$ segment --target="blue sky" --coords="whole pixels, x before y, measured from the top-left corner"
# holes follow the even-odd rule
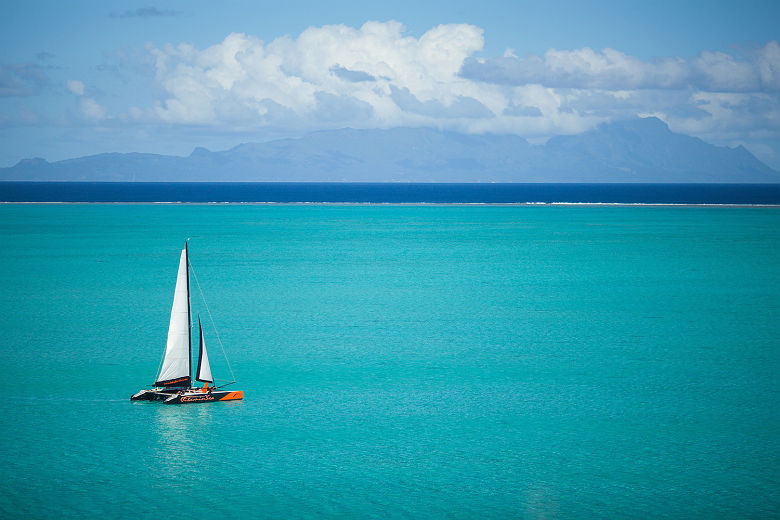
[[[397,1],[393,2],[268,2],[187,0],[143,3],[102,1],[0,2],[0,166],[9,166],[28,156],[56,160],[109,151],[133,151],[186,155],[197,145],[220,151],[244,142],[299,135],[320,129],[426,126],[470,133],[513,133],[539,143],[553,135],[579,133],[607,121],[650,114],[662,118],[674,130],[725,146],[742,144],[776,170],[780,164],[780,2],[524,2]]]

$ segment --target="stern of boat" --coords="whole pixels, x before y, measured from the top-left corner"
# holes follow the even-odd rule
[[[158,391],[145,389],[131,396],[130,401],[163,401],[171,396],[171,393],[167,393]]]
[[[148,390],[142,390],[131,396],[130,400],[135,401],[152,400],[151,396],[151,392]]]

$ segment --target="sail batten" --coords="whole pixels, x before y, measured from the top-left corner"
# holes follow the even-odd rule
[[[190,321],[188,275],[188,263],[186,245],[181,254],[172,308],[164,358],[155,386],[189,386],[191,382],[190,367]]]

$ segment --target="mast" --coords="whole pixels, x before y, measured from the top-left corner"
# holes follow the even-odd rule
[[[188,335],[188,374],[190,378],[190,382],[192,380],[191,362],[192,358],[191,352],[192,348],[191,334],[192,330],[191,311],[190,295],[189,272],[188,243],[188,239],[185,240],[185,244],[186,276],[187,303]]]

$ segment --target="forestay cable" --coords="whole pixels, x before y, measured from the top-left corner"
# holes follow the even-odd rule
[[[236,382],[235,377],[233,373],[227,356],[222,343],[217,329],[214,322],[212,315],[210,311],[204,295],[199,283],[197,276],[191,263],[188,258],[189,266],[195,279],[198,288],[205,307],[209,316],[211,322],[217,338],[221,348],[232,378],[232,383]]]

